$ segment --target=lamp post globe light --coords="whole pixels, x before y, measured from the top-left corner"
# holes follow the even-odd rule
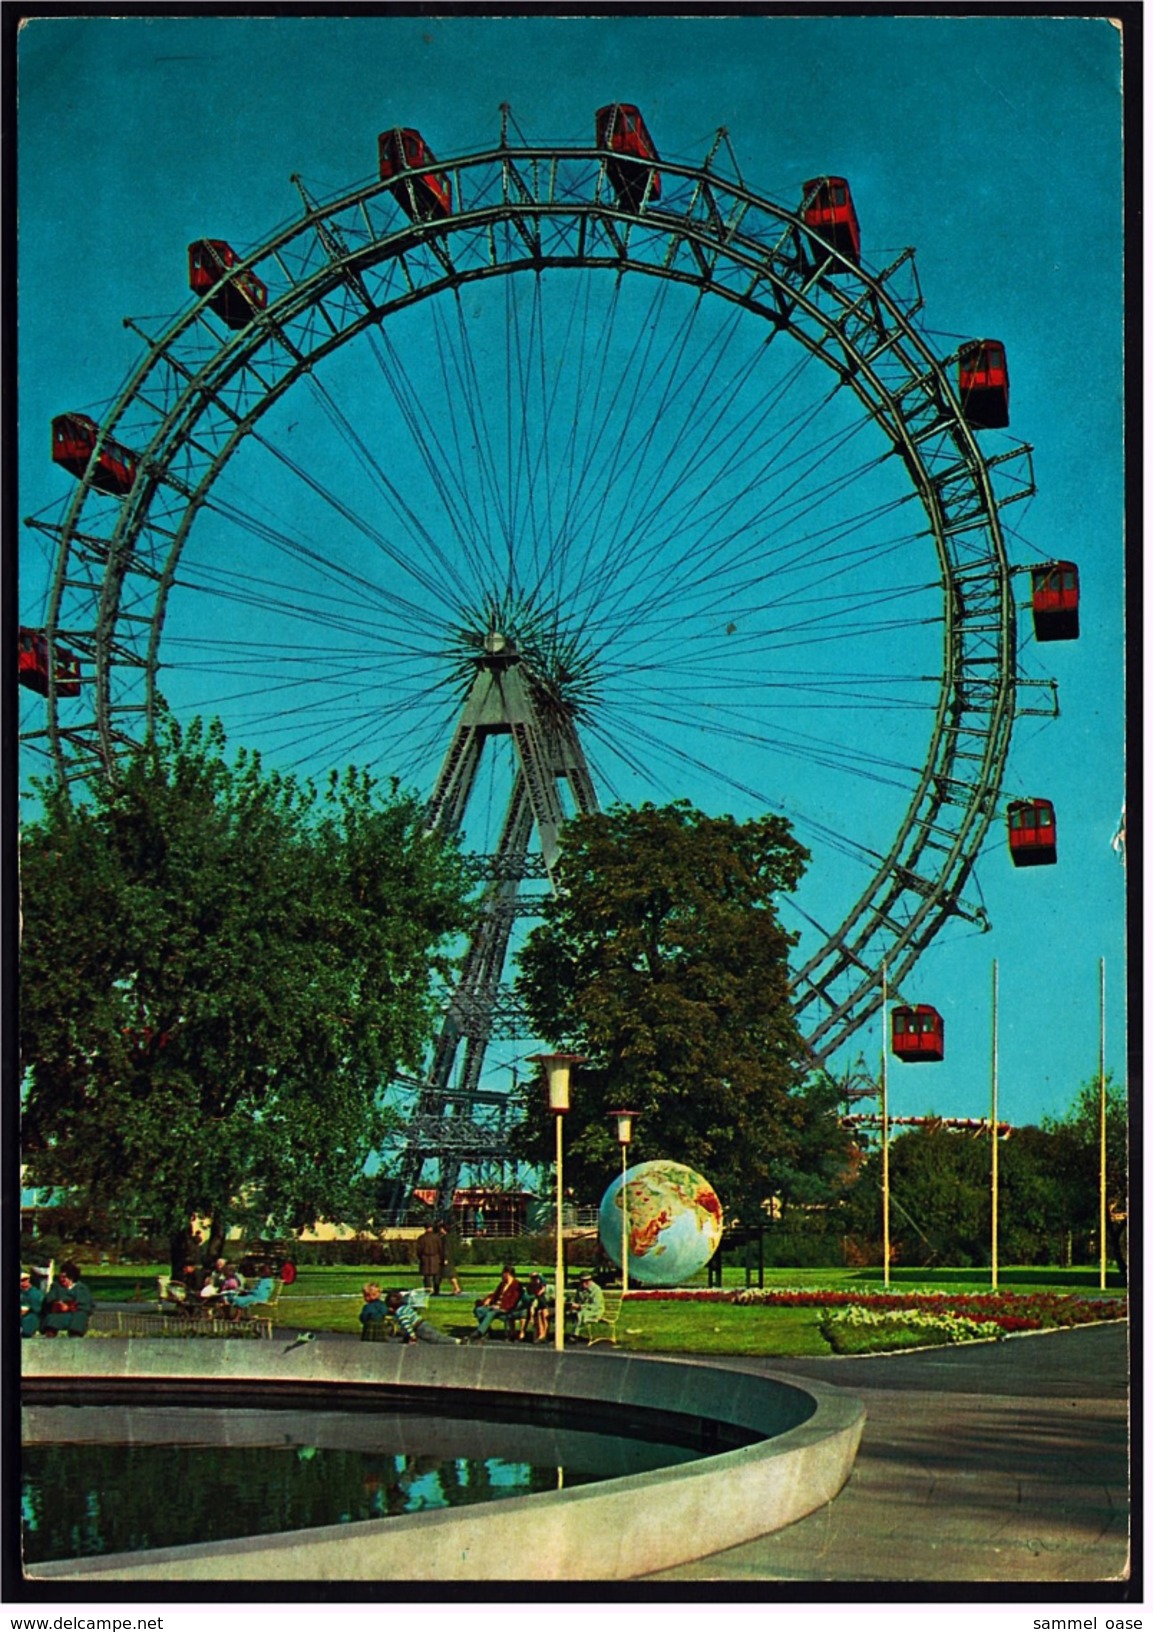
[[[628,1229],[628,1203],[626,1182],[628,1149],[631,1143],[633,1123],[639,1113],[633,1110],[619,1109],[606,1113],[616,1120],[618,1141],[621,1148],[622,1169],[620,1197],[622,1224],[621,1268],[622,1274],[622,1297],[628,1294],[629,1286],[628,1251],[629,1236]]]
[[[554,1114],[556,1129],[556,1280],[554,1323],[554,1341],[557,1352],[564,1349],[564,1282],[563,1217],[563,1148],[562,1129],[563,1117],[569,1108],[570,1069],[573,1065],[583,1063],[587,1057],[569,1053],[560,1053],[533,1055],[530,1060],[543,1068],[547,1090],[549,1110]]]

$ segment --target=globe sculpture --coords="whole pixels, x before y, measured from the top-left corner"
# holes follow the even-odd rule
[[[600,1205],[598,1222],[600,1245],[607,1256],[620,1267],[622,1252],[622,1189],[627,1201],[630,1282],[651,1287],[679,1285],[701,1270],[720,1244],[723,1225],[722,1205],[714,1189],[704,1177],[683,1164],[665,1160],[652,1160],[627,1169],[608,1187]]]

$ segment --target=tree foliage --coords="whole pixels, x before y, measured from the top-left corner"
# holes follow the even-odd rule
[[[1061,1263],[1071,1246],[1083,1258],[1099,1232],[1100,1086],[1094,1082],[1084,1085],[1069,1112],[1036,1126],[1016,1127],[998,1150],[998,1251],[1003,1263]],[[907,1264],[987,1265],[992,1259],[991,1147],[989,1137],[951,1131],[942,1123],[932,1123],[897,1135],[890,1145],[890,1226],[896,1259]],[[1107,1229],[1113,1257],[1124,1274],[1123,1232],[1127,1208],[1124,1094],[1109,1080],[1107,1086]],[[875,1147],[861,1167],[860,1177],[839,1212],[843,1233],[878,1242],[882,1234],[881,1158]]]
[[[1042,1126],[1057,1144],[1060,1177],[1067,1204],[1070,1228],[1095,1235],[1099,1229],[1101,1178],[1101,1081],[1096,1077],[1084,1083],[1069,1110],[1059,1118],[1047,1118]],[[1123,1088],[1108,1074],[1104,1083],[1105,1119],[1105,1177],[1106,1227],[1109,1248],[1122,1273],[1127,1271],[1126,1230],[1129,1206],[1128,1125],[1127,1099]]]
[[[105,1204],[113,1198],[177,1232],[197,1213],[221,1227],[230,1210],[289,1229],[340,1215],[386,1126],[380,1091],[398,1067],[416,1068],[434,1022],[432,978],[449,975],[448,943],[468,920],[461,858],[425,831],[417,803],[352,769],[322,790],[264,769],[258,756],[242,751],[230,762],[220,727],[168,723],[153,746],[131,759],[116,782],[94,781],[80,800],[56,786],[42,788],[43,816],[22,833],[21,1055],[24,1069],[23,1146],[30,1184],[74,1187]]]
[[[623,808],[575,819],[564,829],[555,895],[521,953],[518,989],[539,1035],[589,1057],[574,1081],[573,1105],[565,1125],[566,1177],[586,1199],[597,1199],[620,1159],[609,1111],[622,1105],[640,1112],[630,1159],[666,1156],[698,1167],[716,1186],[728,1211],[750,1215],[762,1199],[789,1183],[814,1128],[814,1109],[799,1089],[806,1070],[805,1049],[789,998],[788,954],[795,940],[778,922],[773,896],[796,887],[809,857],[782,818],[766,817],[742,824],[677,804]],[[544,1115],[533,1112],[521,1133],[521,1152],[542,1164],[550,1158],[551,1130]]]

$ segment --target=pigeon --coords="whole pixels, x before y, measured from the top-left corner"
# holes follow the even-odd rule
[[[283,1352],[287,1353],[314,1340],[316,1334],[308,1330],[299,1333],[297,1337],[293,1342],[289,1344]]]

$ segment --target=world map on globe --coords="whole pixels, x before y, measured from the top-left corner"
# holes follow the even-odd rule
[[[600,1206],[598,1220],[600,1244],[606,1255],[620,1267],[623,1254],[623,1230],[627,1217],[629,1281],[646,1286],[672,1287],[683,1283],[701,1270],[720,1244],[724,1218],[719,1198],[707,1179],[682,1163],[666,1160],[652,1160],[628,1169],[607,1188]]]

